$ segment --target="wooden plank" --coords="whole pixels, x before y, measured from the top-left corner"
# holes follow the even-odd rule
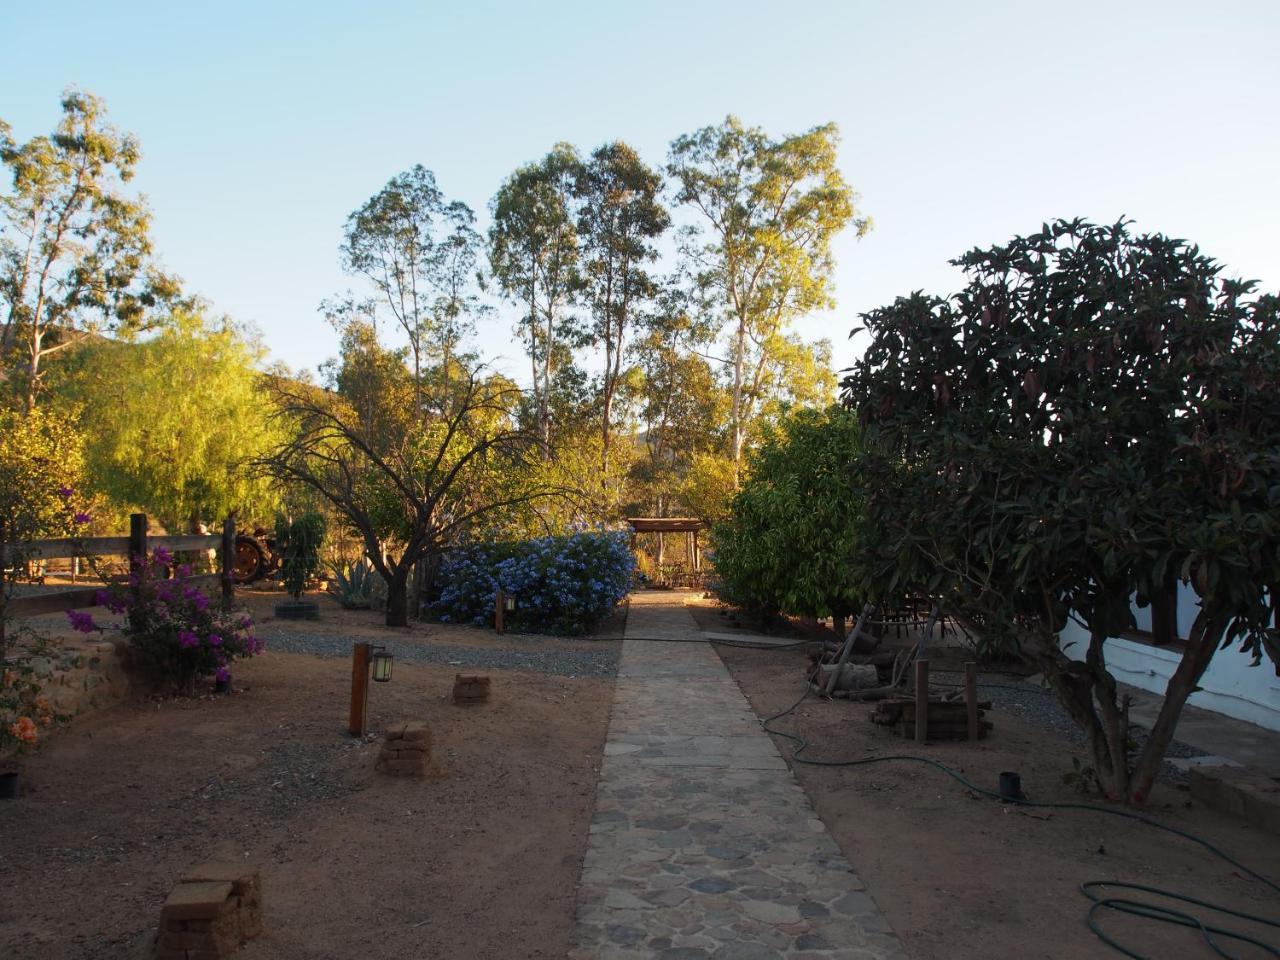
[[[923,744],[927,742],[928,716],[929,709],[928,694],[928,676],[929,668],[927,659],[917,659],[915,666],[915,716],[914,721],[916,742]]]
[[[20,545],[16,551],[24,560],[44,560],[91,556],[127,556],[129,541],[127,537],[86,537],[66,539],[45,539],[28,541]],[[8,563],[9,547],[5,546],[3,553],[6,563]]]
[[[171,552],[219,549],[222,544],[222,535],[194,535],[152,536],[147,539],[149,547],[153,552],[156,547],[163,547]]]
[[[6,615],[17,618],[31,617],[94,606],[96,594],[107,585],[64,590],[10,598],[5,605]],[[186,585],[204,588],[218,585],[222,579],[220,573],[187,578],[175,581]]]
[[[5,605],[6,616],[25,618],[66,611],[94,605],[95,595],[104,587],[95,587],[61,591],[11,598]]]
[[[224,602],[229,606],[234,597],[234,575],[236,528],[234,511],[225,519],[221,535],[220,554],[221,591]]]
[[[977,662],[965,662],[965,678],[964,685],[967,722],[967,730],[969,739],[977,739],[979,734],[979,711],[977,695]]]

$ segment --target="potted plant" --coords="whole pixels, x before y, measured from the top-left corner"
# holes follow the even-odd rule
[[[21,772],[18,758],[37,747],[42,732],[54,722],[55,718],[52,707],[41,694],[41,685],[35,680],[33,669],[28,662],[10,660],[3,663],[3,668],[0,672],[0,799],[17,799],[21,794]]]
[[[291,521],[282,515],[276,519],[276,552],[280,559],[280,579],[293,600],[277,604],[274,609],[275,617],[282,619],[318,619],[320,605],[315,601],[303,600],[302,595],[307,583],[321,567],[319,550],[325,534],[325,520],[319,513],[308,511]]]

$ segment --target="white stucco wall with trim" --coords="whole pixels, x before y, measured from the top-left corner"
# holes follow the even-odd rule
[[[1191,704],[1280,732],[1280,677],[1276,673],[1276,666],[1265,655],[1258,666],[1252,666],[1252,657],[1239,651],[1238,647],[1230,647],[1218,651],[1201,681],[1201,690],[1190,697]],[[1110,638],[1103,647],[1108,667],[1117,680],[1140,689],[1162,694],[1181,657],[1178,650],[1158,647],[1120,638]],[[1083,658],[1088,642],[1088,632],[1072,621],[1060,634],[1060,644],[1069,656]],[[1183,588],[1178,593],[1178,624],[1184,628],[1193,621],[1197,611],[1197,601],[1193,591]],[[1150,630],[1150,610],[1133,607],[1138,628]]]

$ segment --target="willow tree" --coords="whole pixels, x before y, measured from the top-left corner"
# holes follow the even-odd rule
[[[1258,663],[1265,652],[1280,661],[1276,629],[1280,557],[1280,297],[1256,294],[1256,284],[1223,278],[1221,266],[1184,241],[1075,220],[1047,224],[1037,233],[959,258],[969,282],[959,294],[945,299],[916,294],[863,316],[872,341],[845,384],[846,400],[863,418],[868,519],[879,532],[859,569],[877,583],[876,596],[906,591],[932,595],[979,621],[990,646],[1017,649],[1040,668],[1090,742],[1096,772],[1110,794],[1136,804],[1146,801],[1184,705],[1219,650],[1237,644]],[[1134,626],[1131,602],[1154,602],[1180,586],[1193,591],[1199,602],[1150,735],[1137,756],[1130,756],[1126,700],[1106,664],[1106,640]],[[1058,635],[1070,618],[1089,636],[1082,649],[1061,649]]]
[[[150,213],[142,200],[125,192],[141,155],[136,138],[118,131],[106,121],[106,106],[96,96],[71,89],[62,96],[63,116],[52,134],[18,144],[11,139],[8,126],[0,121],[0,159],[12,177],[11,191],[0,195],[0,296],[6,307],[0,335],[0,357],[11,369],[13,382],[28,413],[37,405],[46,362],[101,331],[129,335],[146,324],[151,308],[179,296],[178,282],[159,271],[151,260]]]
[[[521,392],[507,380],[475,371],[452,379],[446,389],[438,379],[414,377],[402,353],[382,347],[371,324],[355,319],[344,331],[342,356],[326,389],[278,375],[267,378],[266,397],[273,405],[284,439],[260,459],[260,465],[280,481],[309,488],[328,502],[362,540],[366,556],[388,587],[387,626],[406,625],[410,574],[417,562],[431,562],[489,515],[551,493],[536,483],[517,482],[529,469],[529,451],[537,447],[533,437],[520,429],[516,416]],[[414,413],[414,392],[422,392],[421,413]]]
[[[248,517],[271,517],[280,503],[278,488],[248,467],[277,440],[260,393],[260,366],[266,352],[258,341],[226,319],[214,320],[197,311],[178,310],[157,335],[134,343],[100,339],[88,344],[50,385],[59,406],[74,411],[85,437],[85,469],[93,488],[121,508],[141,508],[154,515],[171,531],[236,512]]]
[[[766,392],[770,353],[795,317],[833,306],[831,240],[850,224],[861,237],[872,223],[855,209],[856,196],[837,167],[837,127],[830,123],[800,134],[771,139],[762,129],[746,127],[733,115],[723,122],[677,138],[671,145],[667,170],[676,187],[676,200],[698,213],[700,224],[682,230],[681,250],[700,292],[729,329],[729,366],[731,370],[731,455],[736,468],[740,464],[750,422]]]

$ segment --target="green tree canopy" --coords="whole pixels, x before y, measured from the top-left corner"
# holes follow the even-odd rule
[[[838,625],[867,598],[854,574],[865,548],[862,480],[857,465],[861,444],[856,416],[837,405],[824,411],[801,409],[784,418],[749,459],[745,479],[729,504],[729,516],[713,527],[714,564],[730,597],[767,615],[783,612],[795,615],[836,618]]]

